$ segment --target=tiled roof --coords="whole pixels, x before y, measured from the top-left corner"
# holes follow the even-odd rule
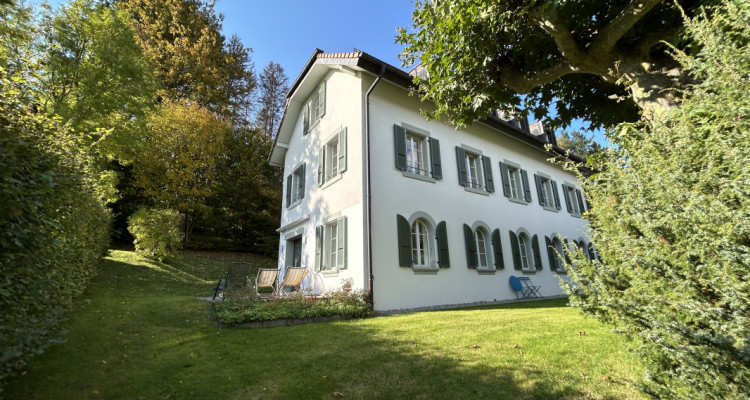
[[[316,58],[358,58],[362,55],[362,51],[354,51],[352,52],[348,52],[326,53],[319,53]]]

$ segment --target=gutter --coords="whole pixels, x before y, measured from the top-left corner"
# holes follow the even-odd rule
[[[369,96],[380,81],[385,73],[386,69],[386,64],[382,62],[379,74],[365,95],[365,127],[364,131],[365,155],[365,178],[366,182],[365,187],[365,194],[363,198],[366,204],[365,208],[364,227],[364,231],[367,235],[366,258],[366,267],[368,274],[368,287],[370,302],[374,310],[374,300],[373,287],[374,275],[372,269],[372,239],[371,224],[372,220],[371,213],[371,170],[370,165],[371,161],[370,152],[370,107]]]

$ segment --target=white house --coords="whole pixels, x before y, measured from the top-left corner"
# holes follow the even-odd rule
[[[426,121],[419,109],[430,106],[407,94],[412,84],[412,76],[363,52],[329,53],[316,50],[290,89],[284,113],[268,163],[285,169],[284,202],[280,226],[279,267],[304,266],[311,270],[302,286],[319,293],[339,288],[344,278],[352,278],[355,288],[372,289],[375,310],[385,310],[515,299],[508,277],[528,274],[544,296],[561,294],[558,278],[566,278],[553,247],[562,252],[563,244],[557,236],[569,238],[594,253],[586,238],[587,222],[580,217],[586,206],[573,174],[546,160],[554,156],[544,148],[555,137],[540,126],[495,115],[459,131],[438,121]]]

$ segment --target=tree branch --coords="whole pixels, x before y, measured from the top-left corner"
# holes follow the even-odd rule
[[[517,70],[500,69],[499,73],[501,82],[510,89],[518,93],[527,93],[537,86],[555,81],[561,77],[574,72],[581,72],[578,68],[574,67],[567,59],[565,59],[554,65],[527,75]]]
[[[632,53],[646,59],[651,49],[660,42],[673,36],[677,33],[677,29],[673,28],[666,28],[650,32],[634,43],[632,47],[633,49]]]
[[[536,14],[531,14],[532,21],[538,24],[540,28],[552,37],[562,56],[574,65],[584,63],[587,57],[585,52],[573,38],[568,21],[563,18],[559,15],[559,8],[554,6],[543,9],[538,9]]]
[[[604,27],[593,41],[589,47],[589,54],[603,54],[613,50],[618,40],[626,33],[640,20],[658,4],[663,0],[631,0],[629,4],[613,19]]]

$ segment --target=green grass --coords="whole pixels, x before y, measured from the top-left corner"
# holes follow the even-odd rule
[[[642,398],[627,382],[638,378],[643,372],[638,360],[625,350],[627,345],[599,322],[583,318],[563,300],[549,300],[467,309],[392,315],[366,319],[267,329],[224,329],[217,327],[208,305],[195,298],[208,295],[229,261],[249,261],[259,267],[274,264],[272,260],[241,254],[187,252],[174,266],[140,260],[132,252],[112,251],[93,284],[66,322],[69,342],[55,346],[33,360],[27,372],[10,380],[5,395],[11,399],[318,399],[330,399],[336,391],[351,399],[638,399]]]

